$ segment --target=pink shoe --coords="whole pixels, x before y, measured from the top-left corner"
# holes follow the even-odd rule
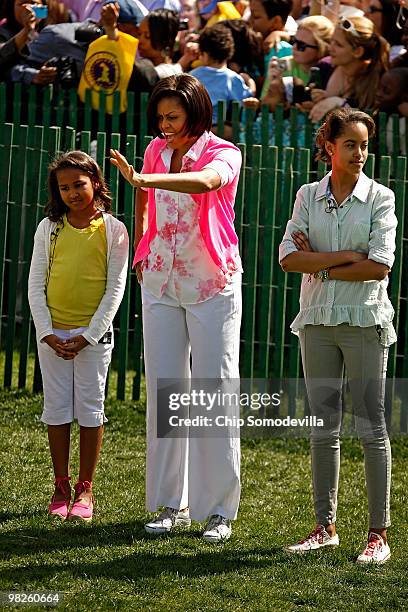
[[[88,490],[92,490],[92,483],[89,481],[78,481],[75,486],[75,500],[68,515],[68,521],[85,522],[90,522],[93,517],[93,511],[94,499],[92,494],[90,501],[88,501],[80,496]]]
[[[51,502],[48,507],[48,513],[50,517],[56,517],[62,520],[66,520],[68,515],[68,510],[71,498],[71,489],[69,485],[70,476],[66,476],[64,477],[55,477],[55,487],[60,493],[66,497],[66,499],[60,500],[55,500],[55,492],[52,498]]]

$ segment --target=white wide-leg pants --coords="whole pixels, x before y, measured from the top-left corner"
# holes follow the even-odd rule
[[[147,391],[147,450],[146,505],[148,511],[156,511],[160,505],[180,509],[189,506],[191,519],[202,521],[212,514],[219,514],[228,519],[236,519],[240,495],[240,440],[236,437],[201,437],[157,438],[157,379],[171,378],[176,379],[196,378],[217,379],[222,378],[239,379],[239,352],[241,313],[241,274],[237,273],[230,284],[214,297],[204,302],[181,306],[177,300],[165,294],[159,299],[142,286],[145,371]],[[192,370],[190,373],[190,349],[192,357]]]

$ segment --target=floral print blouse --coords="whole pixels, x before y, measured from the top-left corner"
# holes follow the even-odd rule
[[[157,234],[150,244],[150,254],[142,261],[143,286],[157,297],[161,297],[165,293],[176,299],[182,304],[192,304],[206,301],[220,292],[231,279],[234,272],[242,272],[240,256],[237,252],[228,272],[224,273],[212,259],[202,237],[199,225],[199,206],[190,195],[161,189],[155,189]],[[194,144],[183,158],[181,172],[189,172],[193,162],[198,159],[208,140],[207,131]],[[170,169],[172,150],[167,146],[162,152],[162,159],[167,169]],[[225,184],[227,179],[221,175],[221,183]]]

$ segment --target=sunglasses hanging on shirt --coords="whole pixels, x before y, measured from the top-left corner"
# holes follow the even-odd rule
[[[325,198],[327,203],[326,202],[325,212],[327,213],[331,213],[338,208],[337,204],[334,198],[330,196]]]
[[[334,197],[331,192],[329,185],[328,188],[326,192],[326,201],[325,212],[327,213],[331,213],[339,208],[343,208],[343,205],[338,205]]]

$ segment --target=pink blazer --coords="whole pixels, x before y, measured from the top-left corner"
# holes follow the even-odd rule
[[[210,133],[207,144],[198,160],[191,165],[190,171],[194,172],[209,168],[219,171],[220,175],[229,177],[227,183],[215,191],[199,194],[191,194],[192,198],[200,205],[199,222],[201,233],[208,250],[213,260],[224,272],[228,272],[235,259],[238,248],[238,240],[234,227],[234,204],[242,160],[240,150],[234,145]],[[148,227],[141,240],[135,254],[133,265],[145,258],[150,252],[150,243],[157,234],[156,215],[155,188],[148,188]],[[167,173],[161,155],[162,150],[166,147],[166,140],[158,138],[153,139],[146,149],[144,159],[143,173],[149,174],[160,173]]]

